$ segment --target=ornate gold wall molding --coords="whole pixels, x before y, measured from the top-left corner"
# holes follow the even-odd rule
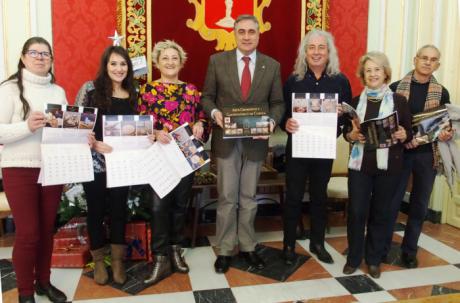
[[[152,64],[151,53],[151,0],[117,0],[117,31],[126,38],[122,41],[122,44],[128,51],[130,57],[146,56],[148,67]],[[147,81],[151,81],[151,70],[149,69]]]
[[[301,38],[305,37],[305,34],[315,28],[325,30],[329,30],[329,18],[328,14],[329,6],[329,0],[301,0],[302,13],[301,18]]]

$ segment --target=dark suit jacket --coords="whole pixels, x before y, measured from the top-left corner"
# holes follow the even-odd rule
[[[241,93],[236,56],[236,50],[232,50],[215,54],[210,57],[208,68],[201,101],[206,113],[210,116],[213,109],[217,109],[221,110],[223,106],[228,106],[246,104],[261,104],[266,103],[269,107],[270,116],[277,125],[280,121],[284,112],[284,106],[280,73],[280,64],[275,60],[257,51],[256,63],[249,95],[247,100],[243,102]],[[232,150],[237,139],[223,139],[223,131],[218,125],[214,125],[212,132],[212,140],[211,145],[213,154],[219,157],[224,158],[228,156]],[[243,153],[249,160],[256,161],[263,160],[266,156],[268,149],[268,140],[256,140],[250,139],[241,139],[243,142]]]

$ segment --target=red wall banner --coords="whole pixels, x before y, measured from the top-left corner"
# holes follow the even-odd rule
[[[117,20],[116,21],[117,0],[100,0],[96,1],[92,0],[52,0],[53,47],[55,57],[54,64],[54,68],[58,84],[64,87],[67,97],[69,103],[73,104],[78,90],[84,82],[95,78],[98,67],[101,54],[106,47],[112,44],[112,40],[108,39],[108,36],[112,36],[116,28]]]
[[[53,0],[53,40],[55,55],[55,71],[59,84],[65,88],[69,102],[73,103],[77,91],[83,82],[94,78],[103,49],[112,43],[107,36],[112,36],[117,24],[117,4],[124,1],[116,0]],[[187,20],[194,20],[196,13],[195,6],[188,1],[180,0],[151,0],[151,43],[164,39],[173,39],[183,46],[189,55],[189,59],[181,73],[180,78],[185,81],[190,81],[202,88],[209,56],[216,52],[217,41],[205,41],[198,32],[187,26]],[[329,1],[329,30],[334,34],[338,48],[341,67],[352,83],[353,93],[358,94],[361,88],[355,74],[358,59],[366,50],[368,5],[367,1],[350,0],[348,1]],[[269,22],[272,28],[261,34],[259,50],[275,58],[281,63],[283,81],[291,73],[300,39],[301,1],[292,1],[272,0],[262,11],[263,22]],[[225,5],[223,1],[208,1],[217,7],[205,7],[210,11],[219,11],[225,14]],[[208,13],[206,17],[206,24],[212,28],[221,15]],[[254,3],[250,1],[233,1],[237,5],[232,9],[243,12],[249,8],[237,3]],[[267,0],[253,0],[260,5]],[[153,73],[153,79],[157,78],[159,73]]]

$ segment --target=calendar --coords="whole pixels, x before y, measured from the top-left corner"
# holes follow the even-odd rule
[[[41,157],[41,169],[38,182],[45,186],[50,185],[85,182],[94,180],[94,172],[90,148],[88,144],[88,136],[94,128],[97,115],[97,108],[73,106],[57,104],[45,104],[45,114],[46,124],[42,132]]]
[[[334,159],[336,155],[337,109],[338,103],[338,94],[316,93],[292,93],[292,118],[296,120],[299,124],[299,129],[292,136],[292,157],[297,158],[315,158]]]
[[[105,115],[102,117],[103,131],[103,141],[112,147],[112,152],[105,154],[106,171],[108,188],[144,184],[148,184],[147,179],[141,164],[146,162],[143,158],[143,151],[149,148],[152,144],[148,138],[153,132],[153,116],[147,115],[143,116],[137,115]]]
[[[172,139],[168,144],[164,144],[157,142],[150,147],[142,158],[143,159],[141,167],[139,169],[146,173],[148,178],[148,182],[160,198],[162,198],[175,188],[181,179],[206,164],[210,162],[209,156],[204,149],[202,143],[196,140],[187,122],[176,129],[171,134]]]
[[[41,147],[42,159],[41,182],[43,186],[53,185],[75,183],[85,182],[94,180],[94,173],[91,153],[88,144],[80,144],[42,144]]]

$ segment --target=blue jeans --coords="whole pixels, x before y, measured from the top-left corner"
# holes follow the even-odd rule
[[[429,201],[436,175],[436,171],[433,167],[433,152],[415,153],[404,152],[404,157],[403,170],[400,175],[400,180],[396,191],[391,203],[391,208],[392,224],[387,232],[385,244],[385,250],[387,255],[391,246],[394,225],[397,219],[401,203],[405,194],[409,178],[412,172],[413,177],[412,188],[409,201],[409,211],[403,241],[401,247],[402,252],[415,257],[417,250],[417,244],[427,212]]]

